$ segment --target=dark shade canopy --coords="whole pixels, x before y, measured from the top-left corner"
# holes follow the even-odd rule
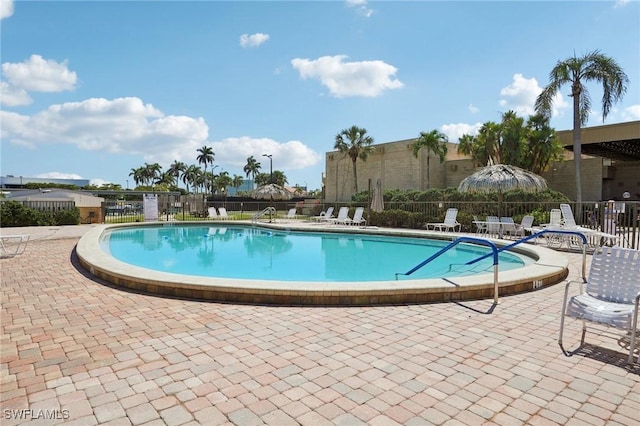
[[[464,179],[460,184],[458,188],[459,192],[478,192],[482,193],[493,192],[500,192],[511,190],[522,190],[528,192],[537,192],[547,189],[547,184],[545,179],[540,176],[526,170],[510,165],[498,164],[485,167],[481,169]]]

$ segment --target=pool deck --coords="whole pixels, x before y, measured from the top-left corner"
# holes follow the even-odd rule
[[[2,234],[29,233],[32,237],[24,254],[0,261],[2,285],[1,401],[3,426],[12,424],[143,425],[221,424],[252,425],[348,425],[497,424],[501,425],[600,424],[637,425],[640,408],[640,366],[625,364],[629,340],[622,334],[598,328],[588,330],[585,347],[571,356],[564,356],[557,343],[564,283],[521,294],[503,297],[497,307],[489,300],[429,304],[349,307],[289,307],[227,304],[157,297],[120,290],[91,276],[80,266],[74,248],[80,236],[93,227],[84,226],[1,229]],[[569,260],[569,279],[580,278],[582,255],[562,252]],[[580,330],[578,322],[569,321],[565,339],[570,349],[578,345]],[[59,420],[37,420],[38,416],[55,416]]]

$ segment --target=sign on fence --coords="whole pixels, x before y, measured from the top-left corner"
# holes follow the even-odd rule
[[[159,217],[158,212],[158,198],[157,194],[144,194],[143,200],[144,216],[144,221],[157,221]]]

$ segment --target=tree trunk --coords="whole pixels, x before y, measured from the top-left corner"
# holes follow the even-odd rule
[[[353,166],[353,170],[354,184],[355,192],[357,195],[358,190],[357,181],[357,174],[356,165],[357,157],[354,159],[352,159]]]
[[[576,201],[580,207],[582,201],[582,194],[581,163],[581,132],[580,109],[580,93],[573,93],[573,147],[575,167],[576,191]]]

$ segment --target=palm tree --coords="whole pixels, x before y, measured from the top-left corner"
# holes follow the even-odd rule
[[[145,164],[143,173],[144,177],[145,185],[146,185],[151,187],[156,179],[158,179],[161,173],[162,167],[157,163],[150,164],[146,163]]]
[[[366,162],[368,155],[374,151],[374,147],[371,146],[375,140],[370,136],[366,135],[366,129],[353,125],[351,128],[343,129],[340,133],[336,135],[334,148],[338,150],[339,152],[347,154],[351,159],[353,166],[354,188],[356,193],[358,192],[357,181],[357,175],[356,162],[358,158]]]
[[[252,156],[251,156],[247,158],[247,163],[244,167],[243,170],[248,178],[251,173],[254,183],[254,188],[255,186],[255,179],[257,174],[261,168],[261,164]]]
[[[144,170],[143,166],[138,168],[132,168],[130,174],[129,172],[129,176],[132,176],[134,181],[136,185],[137,186],[144,182]]]
[[[594,81],[601,83],[603,92],[602,105],[603,123],[609,113],[613,104],[621,100],[627,89],[629,79],[620,66],[615,60],[602,54],[597,50],[580,57],[573,57],[557,63],[550,73],[550,81],[537,98],[535,104],[536,112],[549,119],[551,116],[554,97],[563,84],[571,84],[571,97],[573,97],[573,147],[576,176],[576,202],[582,203],[581,172],[581,126],[586,124],[591,110],[591,101],[589,93],[583,83]]]
[[[167,171],[169,173],[175,178],[176,185],[178,184],[180,179],[180,175],[184,173],[187,168],[186,163],[175,160],[171,165]]]
[[[182,176],[182,180],[185,184],[187,188],[187,193],[189,193],[189,185],[191,184],[194,189],[196,188],[196,184],[200,169],[198,166],[192,164],[192,165],[188,166],[184,172]]]
[[[444,163],[448,149],[447,147],[448,137],[435,129],[430,132],[421,132],[419,137],[414,142],[412,146],[414,157],[418,158],[418,154],[421,148],[426,148],[427,152],[427,190],[430,186],[430,181],[429,177],[430,173],[430,158],[429,153],[432,152],[438,156],[440,163]]]
[[[206,173],[208,164],[213,164],[214,160],[214,153],[212,148],[206,146],[206,145],[196,150],[199,154],[196,158],[199,164],[204,164],[205,177],[207,175]],[[208,186],[207,185],[205,180],[204,187]]]
[[[242,177],[239,175],[234,174],[233,178],[232,179],[232,183],[231,185],[236,189],[236,193],[238,189],[242,185],[244,181]]]

